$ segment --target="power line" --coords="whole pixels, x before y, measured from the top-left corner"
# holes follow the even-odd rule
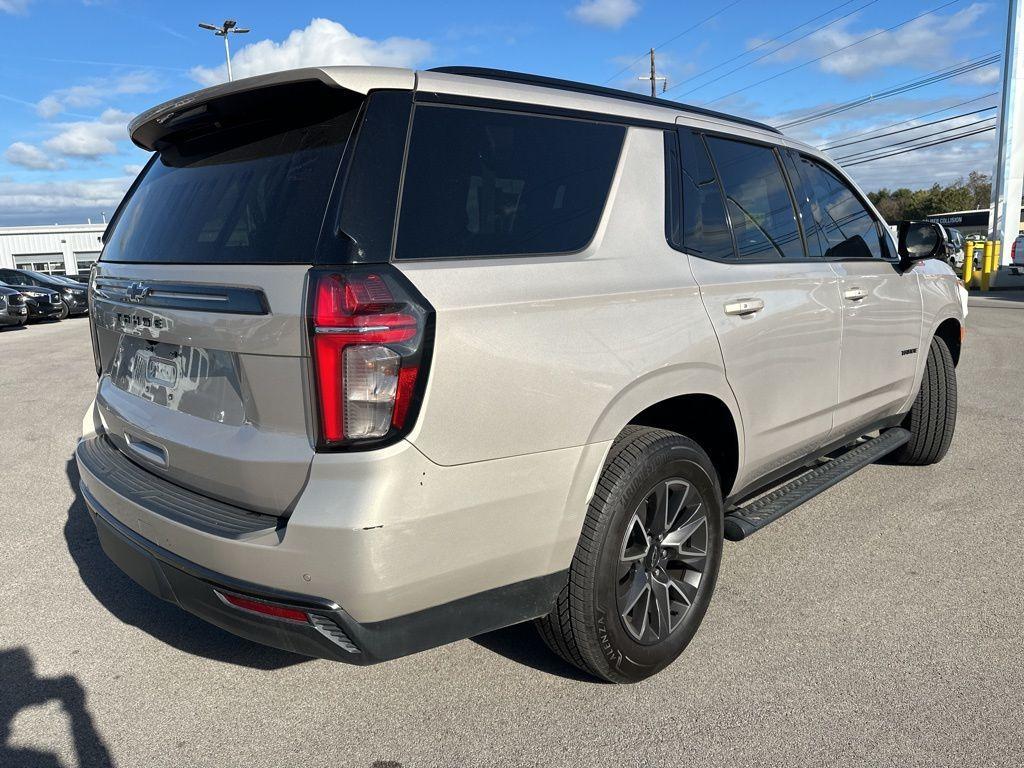
[[[918,130],[930,126],[953,120],[970,116],[997,109],[997,105],[988,107],[913,126],[899,130],[893,131],[886,133],[881,133],[856,140],[827,146],[818,148],[822,151],[830,151],[840,148],[873,141],[890,136]]]
[[[995,125],[990,127],[973,130],[965,133],[932,142],[912,147],[906,148],[889,153],[858,160],[854,162],[843,164],[846,168],[875,161],[881,159],[892,157],[948,143],[979,134],[995,130]]]
[[[836,158],[837,162],[842,162],[857,159],[874,153],[909,144],[925,139],[929,139],[955,131],[963,130],[967,126],[959,125],[940,130],[921,136],[914,137],[895,142],[878,147],[858,151],[842,157]],[[977,122],[975,126],[981,123],[985,123],[996,120],[994,116]]]
[[[822,150],[827,150],[832,148],[835,142],[867,135],[874,133],[879,130],[884,130],[908,123],[968,105],[992,96],[998,95],[999,91],[993,92],[946,107],[928,112],[921,115],[884,126],[876,127],[871,129],[833,138],[824,145],[818,148]]]
[[[713,13],[677,34],[660,44],[655,46],[653,50],[658,50],[701,26],[719,15],[725,11],[743,1],[744,0],[734,0]],[[603,82],[606,84],[614,80],[622,74],[630,70],[639,62],[647,58],[649,54],[645,52],[642,56],[638,57]]]
[[[697,91],[734,73],[777,53],[826,28],[855,14],[871,5],[875,4],[879,0],[871,0],[863,5],[825,24],[813,29],[788,43],[728,71],[719,76],[694,87],[682,94],[684,96]],[[752,49],[679,83],[676,87],[744,56],[766,45],[779,40],[794,31],[815,21],[850,3],[846,2],[841,4],[810,20]]]
[[[904,82],[886,90],[875,93],[780,124],[777,128],[784,129],[829,117],[854,109],[862,105],[904,93],[971,72],[998,61],[1001,54],[995,53],[972,61],[954,65],[929,73],[918,79]]]
[[[930,10],[897,24],[866,36],[852,43],[818,57],[746,86],[734,90],[708,103],[712,104],[736,94],[753,88],[834,55],[874,38],[904,26],[916,20],[935,13],[963,1],[964,0],[951,0]]]

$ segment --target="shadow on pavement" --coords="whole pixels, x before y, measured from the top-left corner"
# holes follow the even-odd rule
[[[73,457],[66,464],[67,479],[76,498],[69,508],[64,533],[68,550],[76,564],[83,582],[101,604],[117,618],[146,632],[160,641],[191,654],[223,662],[264,670],[277,669],[308,661],[308,657],[261,645],[233,635],[201,620],[189,613],[152,595],[121,572],[107,557],[101,547],[90,515],[81,496],[77,466]],[[0,760],[0,766],[8,765]]]
[[[76,678],[70,675],[53,678],[40,677],[36,675],[32,658],[24,647],[0,651],[0,679],[3,685],[3,692],[0,696],[0,766],[7,768],[59,768],[64,765],[57,755],[31,748],[12,747],[9,743],[12,724],[18,713],[27,708],[56,701],[61,705],[70,722],[77,765],[99,768],[108,768],[113,765],[108,749],[100,736],[86,707],[86,693]]]
[[[587,675],[554,654],[543,641],[531,623],[524,623],[491,632],[471,638],[473,642],[499,655],[542,672],[582,682],[601,684],[601,681]]]

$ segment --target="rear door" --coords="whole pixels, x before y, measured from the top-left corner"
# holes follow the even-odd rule
[[[314,260],[335,181],[363,97],[318,83],[303,82],[229,97],[174,118],[154,145],[159,149],[117,214],[93,279],[91,301],[101,375],[96,403],[108,436],[133,462],[186,487],[263,513],[285,514],[303,487],[313,455],[305,309],[306,276]]]
[[[690,263],[707,311],[719,337],[728,380],[740,406],[745,438],[745,471],[737,486],[775,471],[822,446],[830,433],[837,392],[841,315],[836,276],[825,261],[806,257],[799,220],[777,151],[770,146],[714,136],[703,136],[684,128],[679,131],[683,171],[683,215],[681,245],[691,256]]]
[[[806,157],[795,158],[813,213],[813,226],[808,226],[808,241],[829,260],[838,278],[843,310],[842,352],[835,429],[837,435],[850,434],[896,412],[911,393],[920,354],[922,326],[922,302],[917,275],[913,270],[901,271],[894,247],[884,226],[838,173]]]

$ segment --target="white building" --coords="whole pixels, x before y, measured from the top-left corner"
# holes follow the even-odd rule
[[[0,268],[25,268],[49,274],[70,275],[87,274],[92,264],[99,256],[102,246],[102,236],[107,224],[80,224],[76,225],[47,225],[0,228]]]

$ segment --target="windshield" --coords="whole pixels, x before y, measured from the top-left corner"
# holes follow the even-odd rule
[[[204,120],[169,138],[154,157],[118,217],[100,260],[105,262],[214,263],[311,263],[339,164],[359,105],[351,96],[338,91],[320,92],[316,100],[298,99],[293,95],[266,96],[256,104],[248,103],[243,114],[200,115]]]

